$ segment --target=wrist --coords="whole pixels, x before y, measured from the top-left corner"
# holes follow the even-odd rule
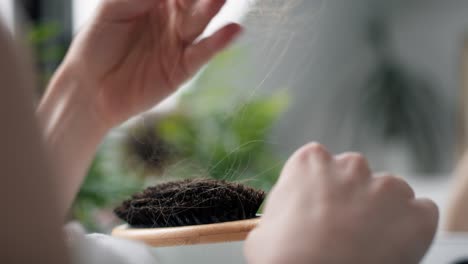
[[[98,146],[111,127],[103,121],[97,111],[96,103],[91,89],[94,88],[88,85],[83,77],[74,75],[72,71],[61,68],[54,77],[37,111],[37,115],[43,131],[44,139],[45,144],[58,172],[57,184],[60,186],[61,207],[65,211],[70,207],[86,174],[86,172],[94,156]]]
[[[37,113],[41,123],[44,127],[45,132],[53,130],[63,122],[67,120],[74,123],[79,123],[85,127],[90,128],[89,133],[93,134],[93,137],[103,137],[113,126],[107,122],[102,118],[95,95],[92,93],[96,87],[92,83],[88,83],[84,76],[80,76],[73,70],[66,67],[61,67],[53,77],[47,90],[38,108]]]

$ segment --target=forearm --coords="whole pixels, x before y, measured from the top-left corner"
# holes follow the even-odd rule
[[[455,186],[454,184],[454,192],[450,201],[447,212],[447,217],[446,221],[445,226],[446,231],[453,232],[468,232],[468,203],[465,201],[468,201],[468,179],[467,175],[459,175]]]
[[[447,216],[445,227],[446,231],[453,232],[468,232],[468,203],[466,202],[468,199],[468,154],[465,154],[463,158],[460,162],[455,173],[455,180],[450,194],[451,198],[448,205]]]
[[[86,94],[90,89],[83,88],[90,85],[84,78],[80,78],[71,71],[62,67],[54,77],[37,111],[38,117],[43,130],[45,142],[57,170],[57,176],[56,183],[59,191],[62,212],[66,212],[70,207],[75,197],[84,178],[96,151],[97,147],[105,135],[108,129],[99,119],[99,115],[96,111],[95,102],[95,96]]]
[[[446,231],[451,232],[468,232],[468,207],[466,204],[466,200],[468,197],[457,197],[457,199],[452,201],[452,207],[448,209],[447,220],[445,227]]]

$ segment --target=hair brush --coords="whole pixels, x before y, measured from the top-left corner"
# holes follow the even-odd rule
[[[205,179],[193,179],[164,183],[147,189],[140,193],[133,195],[131,199],[125,201],[114,211],[116,215],[129,224],[114,229],[112,235],[118,237],[140,241],[154,247],[200,244],[239,241],[244,240],[248,234],[258,223],[257,212],[265,198],[265,192],[248,187],[241,184]]]

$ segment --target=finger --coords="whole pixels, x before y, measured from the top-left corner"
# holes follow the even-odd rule
[[[182,38],[185,42],[190,43],[194,41],[197,37],[201,35],[209,23],[219,12],[226,2],[226,0],[199,0],[186,12],[181,31]]]
[[[436,230],[438,226],[439,218],[439,211],[438,207],[432,200],[423,198],[424,199],[416,199],[412,201],[412,204],[417,216],[420,220],[421,225],[420,226],[422,233],[426,235],[428,242],[432,240],[435,234]]]
[[[423,216],[427,219],[434,220],[432,221],[437,221],[439,217],[439,210],[437,204],[433,201],[429,199],[423,198],[420,198],[416,199],[412,202]]]
[[[338,155],[335,159],[336,163],[344,172],[345,177],[349,178],[349,180],[355,181],[355,180],[360,182],[369,180],[371,177],[371,170],[367,160],[364,156],[358,153],[345,153]]]
[[[330,164],[333,159],[331,155],[323,145],[316,143],[311,143],[302,147],[294,153],[287,163],[287,166],[292,168],[290,169],[301,178],[306,174],[308,176],[316,179],[329,178],[329,172]]]
[[[197,1],[198,0],[175,0],[173,1],[176,6],[178,10],[185,11],[191,8]]]
[[[386,173],[380,173],[376,174],[371,183],[372,187],[371,189],[376,193],[381,195],[382,194],[390,194],[391,196],[395,196],[407,200],[414,199],[415,195],[414,191],[410,185],[406,181],[399,177]]]
[[[205,64],[215,55],[232,43],[235,38],[241,33],[242,29],[238,24],[233,23],[226,26],[219,30],[211,36],[204,39],[188,47],[185,51],[183,59],[184,64],[188,75],[192,75],[196,72]]]
[[[149,12],[152,8],[158,5],[164,5],[166,1],[144,0],[103,0],[101,4],[98,9],[98,19],[103,19],[109,22],[123,22],[145,14]]]
[[[324,146],[318,143],[313,142],[306,145],[299,149],[293,156],[293,157],[298,159],[301,162],[307,162],[307,163],[311,162],[311,161],[315,163],[326,164],[328,165],[332,160],[332,156]]]
[[[292,182],[299,182],[303,184],[310,181],[317,182],[328,182],[330,177],[330,164],[333,159],[330,153],[326,149],[325,147],[317,143],[309,143],[296,151],[287,161],[282,171],[278,184],[282,184],[284,182],[291,182],[289,179],[296,179]]]

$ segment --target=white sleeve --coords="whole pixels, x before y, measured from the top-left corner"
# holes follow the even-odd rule
[[[153,253],[151,248],[139,243],[114,238],[110,236],[99,234],[85,235],[82,229],[79,225],[73,224],[66,227],[66,231],[68,238],[68,243],[70,250],[73,264],[158,264],[159,262]]]

